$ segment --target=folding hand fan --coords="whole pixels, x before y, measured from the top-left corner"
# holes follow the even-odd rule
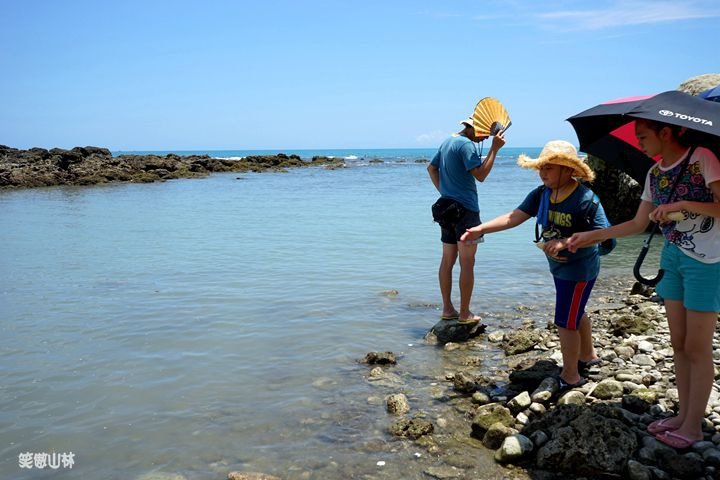
[[[496,98],[486,97],[479,101],[475,108],[472,118],[473,118],[476,134],[483,135],[495,135],[506,130],[511,124],[510,118],[505,108]]]

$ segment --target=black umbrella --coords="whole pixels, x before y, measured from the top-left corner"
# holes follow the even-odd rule
[[[602,159],[609,165],[624,171],[639,183],[643,183],[647,172],[654,162],[641,151],[634,133],[634,120],[625,115],[651,96],[641,97],[630,97],[609,101],[584,111],[567,119],[575,130],[578,137],[580,150]]]
[[[634,119],[643,118],[686,127],[692,131],[690,136],[693,143],[711,148],[716,154],[720,154],[720,104],[695,97],[680,91],[667,91],[651,97],[631,97],[607,102],[588,109],[567,119],[576,131],[580,146],[580,150],[603,159],[608,164],[620,169],[633,177],[638,183],[643,184],[647,172],[654,162],[640,150],[634,134]]]
[[[716,102],[720,102],[720,85],[715,86],[698,94],[699,97],[708,100]]]
[[[597,156],[610,165],[614,165],[631,175],[642,184],[653,161],[640,150],[634,135],[634,120],[639,119],[652,120],[688,128],[685,136],[691,144],[708,147],[720,158],[720,103],[709,101],[678,91],[668,91],[649,97],[634,97],[606,103],[593,107],[567,119],[576,131],[582,151]],[[643,279],[638,270],[649,248],[650,242],[657,228],[657,223],[654,230],[646,241],[635,266],[634,272],[637,279],[645,284],[654,285],[662,278],[662,269],[654,279]]]

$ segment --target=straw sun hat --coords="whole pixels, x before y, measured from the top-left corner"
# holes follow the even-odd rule
[[[562,140],[555,140],[546,143],[537,159],[533,159],[523,154],[518,157],[518,165],[524,168],[540,169],[543,165],[550,164],[554,164],[573,168],[573,177],[589,181],[593,181],[595,174],[585,162],[578,156],[576,148],[571,144]]]

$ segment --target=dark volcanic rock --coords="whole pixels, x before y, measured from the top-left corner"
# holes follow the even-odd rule
[[[438,343],[443,344],[451,342],[463,342],[469,339],[477,336],[484,332],[487,326],[481,323],[462,324],[457,320],[441,320],[432,327],[428,333],[429,336],[434,336]],[[425,339],[428,339],[427,334]]]
[[[38,148],[22,150],[0,145],[0,188],[21,188],[63,185],[89,185],[120,181],[143,182],[163,181],[168,179],[201,177],[215,172],[280,171],[290,168],[309,166],[342,164],[344,160],[325,157],[316,157],[309,161],[302,160],[299,156],[282,154],[263,156],[250,156],[238,160],[218,159],[203,155],[180,156],[175,154],[161,155],[122,155],[114,157],[108,149],[90,146],[74,148],[70,150],[55,148],[49,150]]]
[[[396,357],[393,352],[371,352],[366,355],[363,361],[364,363],[371,364],[376,364],[385,365],[389,364],[393,365],[397,364]]]
[[[618,169],[607,165],[604,161],[596,157],[589,156],[587,163],[596,173],[596,178],[590,186],[600,199],[609,221],[615,225],[634,218],[639,204],[642,191],[642,186],[630,176]]]

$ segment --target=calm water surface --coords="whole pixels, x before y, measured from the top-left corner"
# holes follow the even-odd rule
[[[55,188],[0,192],[0,478],[51,478],[126,479],[178,473],[189,479],[224,478],[230,470],[262,471],[289,479],[423,478],[422,471],[438,461],[420,447],[388,437],[383,397],[398,390],[380,388],[367,382],[368,367],[355,362],[369,351],[393,351],[402,358],[397,369],[414,410],[455,421],[433,391],[432,380],[453,369],[452,360],[445,352],[422,342],[423,335],[438,319],[436,272],[440,248],[438,227],[430,220],[429,207],[437,196],[427,177],[426,165],[409,158],[369,164],[361,157],[342,169],[307,168],[281,173],[215,175],[206,179],[75,188]],[[478,251],[473,309],[485,315],[490,328],[517,324],[517,303],[532,304],[544,320],[553,292],[544,258],[531,243],[533,226],[529,223],[514,230],[490,236]],[[499,159],[488,181],[478,187],[484,220],[515,207],[538,182],[535,173],[515,167],[513,152]],[[75,466],[49,472],[19,468],[20,452],[74,452]],[[628,275],[640,239],[625,240],[606,262],[603,276]],[[477,449],[473,460],[487,472],[498,472],[488,452]]]

